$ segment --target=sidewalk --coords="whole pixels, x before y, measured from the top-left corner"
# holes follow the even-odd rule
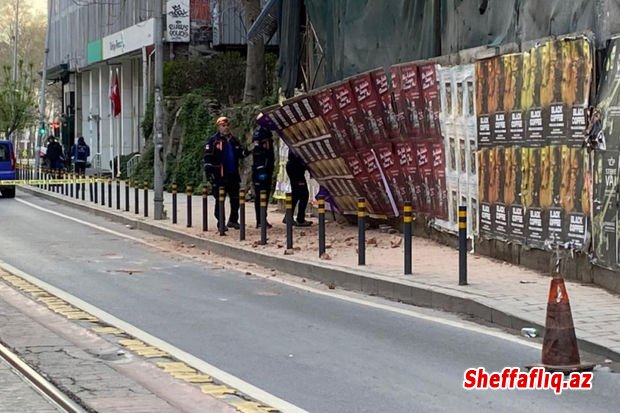
[[[541,333],[544,326],[550,278],[537,272],[488,258],[470,254],[468,261],[468,286],[458,286],[458,250],[415,236],[413,244],[413,275],[403,276],[403,247],[401,234],[390,234],[375,230],[367,230],[366,267],[357,266],[357,228],[328,221],[326,228],[327,260],[318,258],[318,238],[316,220],[312,227],[294,228],[294,255],[285,254],[285,225],[281,223],[283,215],[270,206],[268,220],[274,227],[268,231],[268,246],[259,246],[260,232],[255,228],[254,203],[246,203],[246,241],[239,241],[239,231],[230,228],[224,237],[219,236],[213,215],[214,197],[208,197],[209,231],[202,232],[202,196],[192,196],[193,228],[186,228],[186,196],[182,193],[178,194],[178,225],[171,224],[172,196],[166,192],[164,203],[168,218],[162,222],[153,220],[153,192],[149,193],[149,219],[143,216],[143,191],[140,190],[140,214],[134,214],[134,194],[131,188],[130,212],[124,212],[124,186],[121,190],[121,211],[116,211],[116,197],[114,188],[113,208],[96,205],[91,202],[77,200],[34,188],[19,188],[29,193],[57,200],[171,239],[204,248],[229,258],[250,262],[287,273],[320,281],[326,284],[388,298],[410,304],[467,314],[507,328],[537,327]],[[620,360],[620,297],[595,286],[566,281],[580,350],[597,353]]]

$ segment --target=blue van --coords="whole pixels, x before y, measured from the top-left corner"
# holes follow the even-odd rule
[[[13,146],[11,142],[7,140],[0,140],[0,181],[15,180],[16,178],[16,161]],[[4,198],[15,198],[15,185],[6,185],[0,184],[0,192]]]

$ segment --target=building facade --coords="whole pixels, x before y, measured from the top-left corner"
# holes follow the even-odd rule
[[[154,56],[154,0],[127,0],[120,2],[103,2],[91,0],[76,2],[72,0],[49,0],[50,22],[47,80],[62,82],[62,113],[57,115],[63,123],[62,142],[67,149],[80,135],[84,137],[91,148],[93,166],[104,171],[113,169],[112,160],[119,156],[140,152],[144,147],[145,140],[141,129],[152,88]],[[211,27],[212,0],[163,0],[165,13],[164,21],[166,58],[189,54],[194,45],[194,52],[203,53],[211,49],[212,32]]]

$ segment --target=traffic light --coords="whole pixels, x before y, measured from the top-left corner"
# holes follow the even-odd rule
[[[46,134],[46,128],[44,124],[40,124],[38,132],[39,132],[39,136],[44,137]]]

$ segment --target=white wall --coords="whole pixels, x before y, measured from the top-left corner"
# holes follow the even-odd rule
[[[111,144],[113,148],[114,157],[118,155],[120,151],[119,126],[123,137],[122,142],[122,153],[127,154],[140,151],[139,142],[140,124],[143,116],[142,87],[142,68],[141,58],[136,58],[117,65],[110,65],[103,63],[95,66],[90,70],[79,73],[78,81],[81,85],[78,105],[82,107],[82,118],[78,121],[82,129],[82,134],[91,148],[91,162],[95,165],[97,150],[97,125],[95,121],[88,118],[93,115],[99,115],[101,166],[103,170],[109,170],[112,157]],[[110,76],[118,67],[121,92],[121,114],[112,120],[110,98]],[[111,128],[112,124],[114,129],[113,134]]]

